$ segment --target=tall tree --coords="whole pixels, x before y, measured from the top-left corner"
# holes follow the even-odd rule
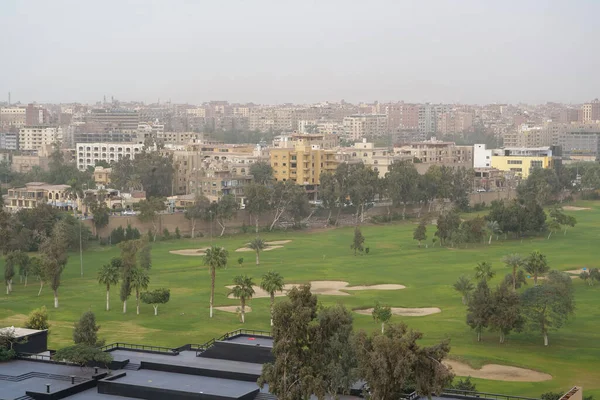
[[[357,253],[357,251],[362,252],[363,252],[364,248],[363,244],[364,244],[365,239],[359,227],[357,226],[356,226],[354,231],[353,242],[350,247],[354,252],[355,257]]]
[[[550,270],[549,266],[546,259],[546,256],[542,254],[538,251],[534,251],[527,257],[524,263],[524,268],[526,272],[533,276],[534,281],[534,285],[537,285],[538,277],[544,274]]]
[[[426,222],[422,221],[421,221],[417,227],[415,229],[413,235],[413,239],[418,241],[418,246],[420,249],[421,245],[421,242],[427,239],[426,229]]]
[[[131,276],[132,272],[137,266],[137,254],[143,244],[142,239],[130,240],[120,243],[119,246],[121,253],[120,259],[121,261],[121,276],[120,299],[123,303],[123,313],[126,313],[127,309],[127,301],[131,294],[132,289]]]
[[[377,172],[361,163],[349,165],[347,179],[347,194],[352,204],[356,208],[355,221],[357,224],[360,216],[360,222],[364,222],[364,209],[367,202],[373,201],[379,185],[379,181],[378,172]]]
[[[256,184],[263,185],[271,184],[273,181],[273,169],[268,162],[255,162],[250,167],[250,173],[253,177]]]
[[[268,383],[269,391],[281,400],[293,400],[309,398],[313,393],[315,377],[319,373],[314,371],[313,354],[310,350],[313,345],[315,325],[310,323],[317,317],[317,297],[310,292],[310,284],[299,287],[294,287],[289,291],[287,300],[276,303],[273,314],[273,350],[274,362],[264,364],[261,376],[258,381],[261,388]]]
[[[210,319],[213,315],[214,289],[215,289],[216,271],[218,269],[225,268],[227,264],[228,251],[223,248],[217,246],[213,246],[206,250],[206,254],[204,257],[204,265],[208,266],[211,279],[210,306]]]
[[[4,269],[5,267],[4,276],[6,287],[6,292],[8,296],[12,291],[12,282],[15,275],[17,269],[21,272],[27,270],[29,265],[29,256],[25,253],[18,250],[7,253],[5,258]]]
[[[388,323],[391,318],[392,314],[391,308],[387,305],[382,305],[377,301],[375,305],[372,312],[372,316],[375,321],[381,324],[381,332],[383,335],[385,328],[385,324]]]
[[[523,266],[524,261],[522,257],[518,254],[510,254],[503,257],[503,261],[506,265],[512,269],[512,280],[511,284],[513,291],[516,291],[517,281],[517,273],[519,269]]]
[[[492,268],[491,264],[487,262],[480,262],[482,263],[478,263],[475,269],[475,276],[478,281],[482,281],[482,280],[487,282],[492,279],[495,275],[495,273]]]
[[[249,277],[246,275],[241,275],[234,277],[233,281],[234,285],[230,293],[235,297],[240,299],[241,313],[241,317],[242,323],[245,323],[245,313],[246,301],[251,298],[255,294],[254,287],[254,283],[251,277]]]
[[[133,268],[130,272],[130,284],[132,289],[135,290],[136,298],[136,314],[139,315],[140,311],[140,295],[142,291],[147,289],[150,279],[147,270],[139,267],[137,268]]]
[[[474,286],[470,279],[467,276],[463,275],[458,278],[458,279],[453,285],[454,289],[462,295],[462,304],[466,304],[469,299],[470,295],[474,288]]]
[[[151,268],[152,264],[152,255],[151,257],[152,244],[147,240],[142,240],[138,255],[137,256],[140,267],[148,272]]]
[[[490,316],[489,323],[491,329],[499,332],[500,337],[499,339],[500,343],[504,343],[506,335],[513,330],[520,331],[524,323],[524,319],[522,316],[521,304],[519,295],[512,290],[509,286],[501,283],[491,295],[491,302],[493,311]]]
[[[393,163],[390,167],[389,171],[386,175],[387,186],[388,192],[392,201],[395,206],[403,204],[402,218],[405,219],[406,209],[406,205],[411,202],[416,198],[417,182],[418,184],[419,175],[416,168],[412,162],[405,161]]]
[[[142,200],[138,203],[139,207],[139,213],[138,218],[143,222],[151,222],[153,227],[152,234],[153,232],[153,241],[155,241],[158,233],[158,229],[157,225],[159,221],[160,216],[160,212],[166,210],[165,199],[163,198],[155,198],[149,198],[146,200]]]
[[[404,323],[397,325],[391,325],[384,334],[377,333],[370,337],[364,332],[358,332],[356,339],[356,347],[359,371],[359,375],[366,381],[370,391],[370,398],[380,400],[402,398],[404,389],[408,384],[413,384],[418,394],[422,396],[429,396],[440,393],[452,381],[453,376],[449,369],[442,364],[442,360],[446,357],[450,350],[449,341],[444,341],[431,347],[422,347],[416,342],[424,336],[419,332],[410,330]]]
[[[255,220],[256,232],[258,235],[259,227],[259,219],[262,214],[271,209],[271,205],[270,201],[271,197],[271,189],[265,185],[251,184],[245,187],[244,191],[246,198],[246,209]]]
[[[467,324],[477,332],[477,342],[481,341],[481,334],[483,330],[488,327],[493,309],[490,290],[486,280],[480,280],[476,289],[473,293],[468,302]]]
[[[259,258],[260,252],[264,250],[267,246],[265,241],[261,238],[260,237],[256,237],[248,244],[249,248],[255,251],[256,257],[256,265],[260,265],[260,260]]]
[[[226,222],[231,220],[235,216],[237,211],[239,207],[239,204],[236,199],[233,195],[225,195],[219,199],[218,203],[215,210],[215,214],[217,222],[222,229],[220,236],[222,236],[225,232],[226,226]]]
[[[116,285],[119,281],[121,263],[121,259],[117,258],[112,258],[109,264],[104,264],[100,270],[98,274],[98,282],[101,284],[106,286],[106,311],[110,310],[110,285]]]
[[[191,221],[191,237],[195,239],[195,235],[196,225],[197,221],[204,218],[210,206],[210,201],[205,196],[197,195],[194,200],[193,204],[187,207],[184,212],[185,218]]]
[[[143,303],[152,305],[154,309],[154,316],[158,315],[158,304],[166,304],[170,299],[170,290],[166,288],[160,288],[152,291],[145,292],[141,294],[141,299]]]
[[[329,214],[327,220],[327,224],[331,224],[332,211],[336,208],[340,209],[342,201],[341,197],[340,186],[334,175],[330,172],[324,172],[320,174],[319,197],[323,203],[323,207],[328,210]]]
[[[273,310],[275,298],[275,293],[283,291],[285,286],[283,277],[278,273],[274,271],[270,271],[263,275],[260,285],[260,288],[269,293],[270,298],[270,302],[271,326],[273,326]]]
[[[540,285],[529,288],[523,293],[522,298],[524,313],[528,326],[532,329],[537,330],[543,335],[544,341],[544,345],[548,347],[548,335],[549,331],[559,329],[568,320],[569,316],[573,314],[575,309],[574,292],[572,285],[571,277],[566,274],[559,271],[550,271],[546,280]]]
[[[50,237],[46,238],[40,247],[40,251],[42,256],[42,267],[43,271],[42,275],[49,281],[54,293],[54,307],[58,308],[59,304],[58,299],[58,289],[60,286],[62,273],[68,261],[67,244],[67,238],[66,231],[68,228],[66,222],[60,220],[55,226]]]

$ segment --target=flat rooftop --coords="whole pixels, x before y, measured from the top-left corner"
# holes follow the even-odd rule
[[[130,374],[129,370],[126,376],[115,380],[113,382],[136,385],[139,386],[157,388],[187,392],[219,395],[232,398],[238,398],[258,389],[257,383],[225,379],[165,372],[148,370],[141,370]]]
[[[246,344],[255,346],[258,345],[266,347],[273,347],[273,339],[265,337],[258,336],[244,335],[239,335],[234,337],[227,339],[225,341],[233,343]]]
[[[3,328],[0,328],[0,332],[4,333],[4,332],[12,330],[13,331],[16,338],[18,338],[28,336],[36,333],[43,332],[43,330],[39,330],[23,328],[15,327],[7,327]]]
[[[262,371],[262,364],[250,363],[210,358],[197,357],[195,351],[183,351],[178,355],[174,356],[168,355],[138,352],[119,349],[111,352],[110,353],[115,361],[121,361],[128,360],[132,363],[137,364],[141,363],[141,361],[158,363],[170,365],[179,365],[213,370],[237,372],[242,373],[256,374],[260,375]]]

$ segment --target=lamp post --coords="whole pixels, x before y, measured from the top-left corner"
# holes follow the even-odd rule
[[[79,219],[79,237],[80,257],[80,274],[82,278],[83,276],[83,263],[82,242],[82,221],[80,217]],[[85,197],[85,192],[87,189],[87,184],[83,184],[83,197]]]

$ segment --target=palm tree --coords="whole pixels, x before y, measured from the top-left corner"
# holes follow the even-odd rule
[[[146,270],[142,268],[133,268],[130,273],[130,284],[132,289],[135,289],[136,295],[136,314],[139,315],[140,311],[140,292],[147,289],[149,282],[149,276]]]
[[[271,321],[271,326],[273,326],[273,311],[275,296],[275,292],[283,291],[284,287],[284,280],[282,276],[278,273],[274,271],[269,271],[263,276],[260,284],[260,288],[269,293],[271,301],[270,305]]]
[[[502,233],[499,223],[496,221],[491,221],[487,223],[487,228],[490,234],[488,242],[488,245],[490,245],[492,240],[493,235],[498,235]]]
[[[466,304],[471,292],[474,288],[473,284],[467,276],[463,275],[453,284],[454,289],[459,292],[462,296],[462,304]]]
[[[524,262],[524,267],[525,271],[534,277],[534,285],[537,285],[537,280],[539,275],[542,275],[549,271],[549,267],[547,263],[546,257],[538,251],[533,251],[530,255]]]
[[[211,248],[207,249],[204,258],[204,265],[208,266],[211,279],[210,306],[210,319],[213,315],[213,308],[214,294],[216,274],[216,269],[218,269],[226,267],[227,263],[228,252],[224,248],[216,246],[212,246]]]
[[[114,261],[119,259],[114,259],[108,264],[103,265],[101,269],[98,274],[98,280],[99,284],[106,285],[106,311],[110,310],[110,299],[109,295],[110,291],[110,286],[118,284],[120,273],[117,263]]]
[[[481,281],[483,280],[487,282],[495,276],[495,272],[492,270],[492,266],[490,263],[486,262],[481,262],[483,263],[478,263],[475,269],[475,276],[477,280]]]
[[[513,291],[516,291],[517,276],[517,272],[519,268],[523,265],[523,261],[522,257],[518,254],[509,254],[503,258],[503,261],[507,266],[512,268],[512,277]]]
[[[259,253],[266,248],[266,242],[262,239],[258,237],[254,238],[249,244],[249,248],[253,249],[256,253],[256,265],[259,265]]]
[[[253,287],[254,285],[252,278],[245,275],[239,275],[234,278],[233,283],[236,285],[231,289],[231,294],[235,297],[240,299],[241,307],[241,315],[242,323],[245,323],[245,310],[246,300],[252,298],[255,292]]]

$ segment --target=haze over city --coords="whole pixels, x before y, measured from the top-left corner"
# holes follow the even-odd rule
[[[269,0],[213,2],[203,1],[105,1],[94,3],[75,1],[23,1],[5,0],[0,5],[0,24],[3,28],[0,45],[4,54],[0,79],[2,98],[10,91],[14,102],[97,102],[105,95],[123,100],[188,102],[196,104],[211,100],[264,103],[303,103],[346,100],[350,102],[403,100],[413,102],[456,103],[543,103],[547,101],[582,103],[597,96],[600,80],[597,70],[600,56],[593,46],[594,38],[600,37],[600,27],[594,19],[600,14],[600,3],[595,1],[560,2],[556,1],[379,1],[364,2],[339,0],[294,2]]]

